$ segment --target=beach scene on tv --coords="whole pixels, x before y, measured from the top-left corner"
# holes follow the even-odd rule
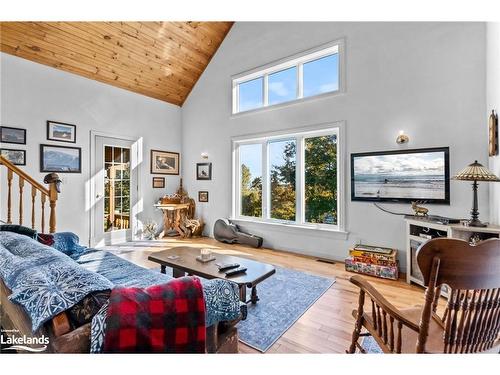
[[[416,200],[445,199],[445,152],[430,152],[399,154],[357,156],[353,158],[354,168],[354,190],[355,198],[364,199],[409,199]]]

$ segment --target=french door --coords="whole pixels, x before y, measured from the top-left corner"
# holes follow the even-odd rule
[[[135,223],[133,208],[137,201],[138,190],[137,165],[137,147],[134,147],[134,141],[110,137],[96,135],[94,140],[95,148],[93,184],[94,182],[93,227],[93,237],[91,241],[93,246],[109,245],[131,240],[133,236],[133,227]]]

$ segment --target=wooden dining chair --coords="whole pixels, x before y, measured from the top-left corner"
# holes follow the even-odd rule
[[[360,337],[371,335],[385,353],[470,353],[487,352],[498,353],[500,349],[500,239],[490,239],[473,246],[463,240],[443,238],[430,240],[419,247],[417,254],[417,261],[424,278],[425,292],[425,301],[424,306],[399,309],[386,300],[370,283],[360,276],[351,276],[350,281],[360,288],[358,308],[352,312],[356,320],[351,344],[348,353],[355,353],[357,347],[362,353],[366,352],[358,342]],[[437,313],[443,285],[447,287],[447,302],[442,314]],[[365,312],[365,299],[367,295],[369,309]],[[369,333],[361,333],[363,326]]]

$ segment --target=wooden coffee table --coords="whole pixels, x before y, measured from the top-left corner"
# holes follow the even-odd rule
[[[276,272],[275,268],[271,265],[248,259],[212,252],[217,259],[206,263],[201,262],[195,259],[200,253],[200,249],[186,246],[181,246],[151,254],[147,259],[160,264],[162,273],[166,273],[166,266],[173,268],[173,277],[182,277],[186,274],[199,276],[208,279],[218,278],[228,280],[237,284],[239,288],[240,300],[246,303],[250,302],[255,304],[259,300],[256,288],[257,284],[271,276]],[[227,277],[224,272],[219,272],[216,263],[237,263],[241,266],[247,268],[247,272],[236,275]],[[246,292],[247,287],[251,289],[251,298],[247,301]],[[179,258],[171,259],[172,256],[176,256]]]

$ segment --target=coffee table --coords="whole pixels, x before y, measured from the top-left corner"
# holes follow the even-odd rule
[[[186,246],[180,246],[149,255],[148,260],[160,264],[162,273],[166,273],[166,266],[173,268],[173,277],[182,277],[186,274],[199,276],[208,279],[220,278],[234,282],[238,285],[240,298],[242,302],[255,304],[259,299],[257,293],[257,284],[268,278],[276,272],[275,268],[271,265],[252,260],[247,259],[224,254],[212,253],[216,258],[216,260],[204,263],[195,259],[200,253],[200,249]],[[218,270],[216,263],[237,263],[241,266],[247,268],[246,273],[242,273],[237,275],[226,277],[225,273]],[[251,289],[251,298],[247,300],[246,292],[247,287]],[[172,256],[178,257],[172,260]]]

